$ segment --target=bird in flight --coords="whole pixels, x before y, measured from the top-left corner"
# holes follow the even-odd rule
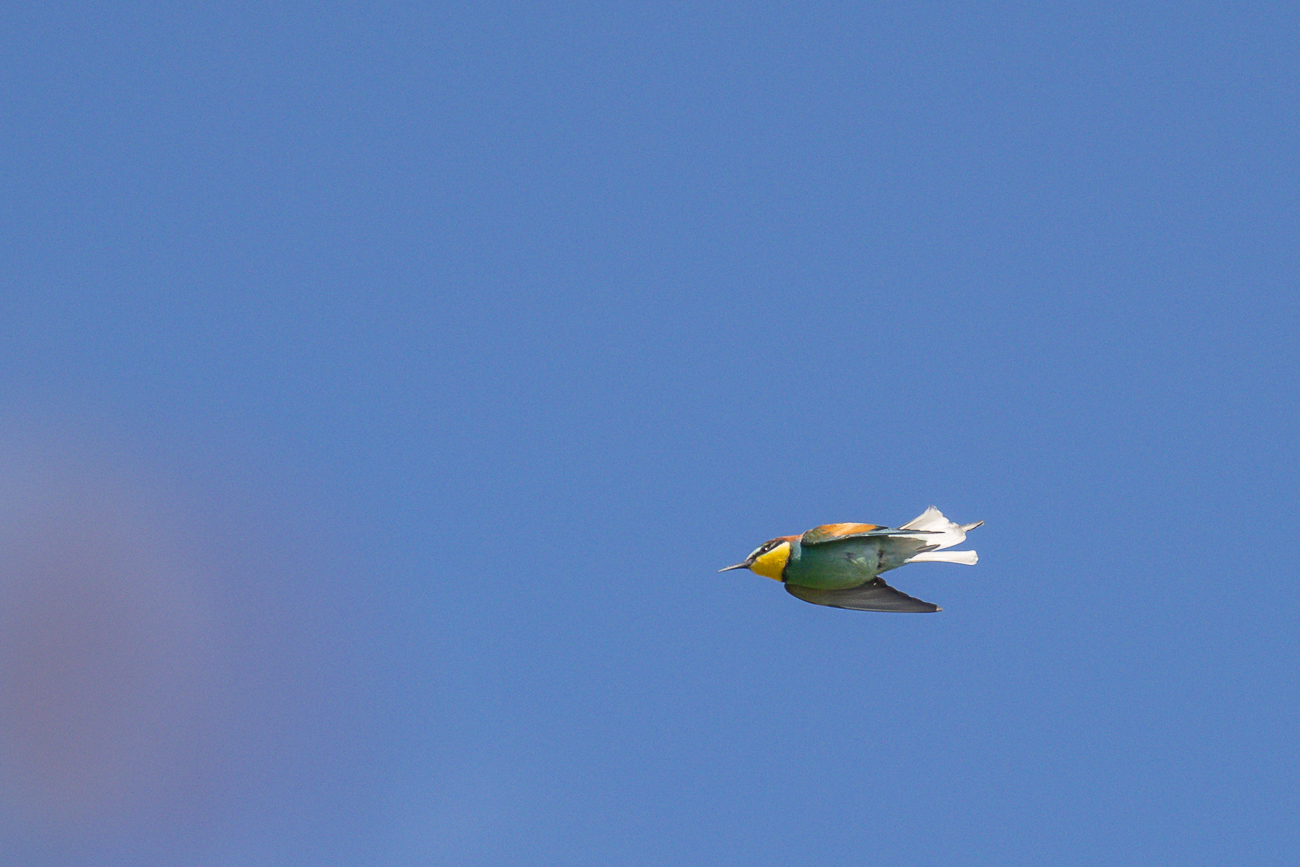
[[[948,519],[933,505],[916,518],[898,528],[858,523],[825,524],[799,535],[773,538],[756,549],[742,562],[718,571],[723,572],[742,568],[782,582],[789,593],[812,604],[856,610],[895,612],[936,612],[940,607],[904,594],[885,583],[880,574],[906,564],[918,562],[942,562],[975,565],[977,552],[944,550],[965,542],[966,533],[982,525],[983,521],[960,526]]]

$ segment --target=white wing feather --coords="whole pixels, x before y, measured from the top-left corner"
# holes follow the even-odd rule
[[[914,555],[906,562],[946,562],[973,565],[977,562],[977,554],[973,551],[964,551],[942,552],[945,549],[965,542],[966,532],[982,525],[982,521],[964,525],[958,525],[948,519],[935,507],[931,506],[915,519],[903,525],[900,529],[922,531],[914,537],[936,546],[934,549]]]

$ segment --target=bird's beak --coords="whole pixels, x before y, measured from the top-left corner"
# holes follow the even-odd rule
[[[732,570],[746,568],[750,567],[748,562],[743,562],[738,564],[726,567],[719,570],[718,569],[719,573]]]

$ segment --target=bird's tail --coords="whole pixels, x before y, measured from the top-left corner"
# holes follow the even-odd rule
[[[942,550],[964,542],[966,531],[973,530],[984,523],[981,521],[965,525],[958,525],[946,518],[936,507],[931,506],[918,517],[903,525],[900,529],[921,531],[918,537]]]
[[[906,524],[899,529],[921,531],[915,538],[935,547],[913,556],[905,562],[942,562],[974,565],[977,561],[977,554],[973,551],[949,551],[941,550],[964,542],[966,532],[982,525],[982,521],[964,525],[958,525],[947,518],[935,507],[931,506],[919,516]]]
[[[923,552],[915,555],[908,559],[906,563],[923,562],[938,562],[955,563],[969,565],[976,565],[978,558],[976,551],[940,551],[936,550]]]

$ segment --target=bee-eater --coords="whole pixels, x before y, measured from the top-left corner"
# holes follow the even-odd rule
[[[720,572],[743,568],[782,582],[789,593],[809,603],[848,609],[895,612],[933,612],[941,610],[938,606],[913,598],[887,585],[879,574],[913,562],[943,562],[973,565],[978,561],[976,551],[943,551],[964,541],[967,532],[982,525],[983,521],[965,525],[952,523],[933,505],[918,517],[897,529],[870,524],[848,523],[822,525],[797,536],[777,537],[758,547],[741,563],[724,568]]]

